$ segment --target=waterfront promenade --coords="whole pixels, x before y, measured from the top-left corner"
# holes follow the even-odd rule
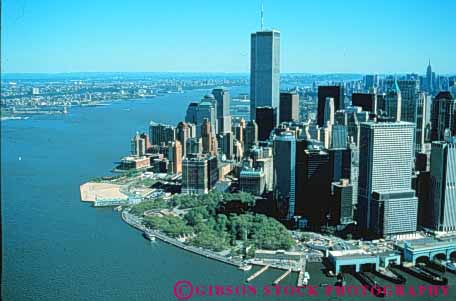
[[[151,230],[144,226],[139,218],[123,210],[121,214],[123,220],[128,224],[133,227],[149,235],[157,238],[165,242],[190,252],[209,258],[231,265],[238,267],[242,266],[242,261],[231,258],[228,258],[211,251],[196,247],[187,245],[158,231]]]

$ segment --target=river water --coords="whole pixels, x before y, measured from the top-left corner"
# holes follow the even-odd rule
[[[137,131],[146,130],[150,120],[174,124],[183,119],[188,102],[201,99],[207,91],[195,90],[180,94],[170,94],[151,99],[116,102],[108,106],[96,107],[70,108],[68,115],[35,116],[27,120],[11,120],[2,122],[1,166],[3,241],[3,265],[2,300],[176,300],[173,294],[173,287],[177,280],[189,280],[195,285],[243,285],[246,277],[255,271],[243,272],[233,267],[198,256],[157,241],[152,243],[142,238],[139,232],[122,222],[118,213],[109,208],[97,209],[80,202],[79,185],[95,177],[107,175],[119,158],[129,152],[131,136]],[[263,300],[263,286],[268,285],[280,275],[281,271],[269,270],[250,284],[257,287],[257,295],[248,297],[226,296],[194,297],[190,300]],[[319,270],[320,265],[309,265],[311,284],[332,283],[333,279],[326,279]],[[320,287],[318,297],[274,297],[267,300],[298,300],[308,299],[329,300]],[[282,285],[295,285],[298,277],[295,273],[284,280]],[[232,89],[231,95],[249,91],[247,87]],[[408,278],[411,285],[421,284],[420,280]],[[455,285],[456,277],[451,276],[450,285]],[[349,278],[348,282],[358,285],[356,280]],[[452,288],[451,293],[455,298],[456,293]]]

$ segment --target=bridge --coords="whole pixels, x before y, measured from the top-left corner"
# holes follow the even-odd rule
[[[421,240],[414,242],[405,242],[402,248],[404,260],[410,262],[414,265],[417,263],[415,262],[423,259],[432,261],[435,259],[442,259],[447,260],[456,255],[456,243],[449,241],[441,241],[430,239],[426,240]]]

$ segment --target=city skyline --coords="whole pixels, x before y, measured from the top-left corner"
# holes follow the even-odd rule
[[[205,1],[188,3],[176,0],[175,5],[138,1],[136,5],[124,6],[118,3],[97,2],[89,4],[83,1],[63,4],[45,1],[37,2],[3,0],[2,19],[2,72],[7,73],[115,72],[211,72],[248,73],[250,52],[248,42],[250,34],[260,29],[260,0],[242,4],[243,9],[239,10],[240,1],[228,2],[221,10],[219,4]],[[456,66],[451,57],[451,49],[455,49],[455,39],[451,39],[451,12],[456,9],[456,4],[451,1],[421,3],[382,1],[374,9],[362,1],[311,3],[291,2],[286,5],[270,0],[264,1],[265,15],[265,29],[274,28],[281,30],[281,72],[286,73],[424,73],[429,57],[435,71],[440,74],[455,73]],[[407,14],[407,23],[402,16]],[[187,35],[195,31],[198,35]]]

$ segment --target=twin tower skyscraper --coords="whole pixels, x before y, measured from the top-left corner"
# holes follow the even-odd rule
[[[263,25],[261,30],[251,34],[251,61],[250,84],[250,99],[251,97],[250,114],[251,120],[256,120],[256,108],[261,107],[270,107],[275,110],[276,124],[278,124],[279,117],[280,89],[280,32],[277,30],[263,30]]]

